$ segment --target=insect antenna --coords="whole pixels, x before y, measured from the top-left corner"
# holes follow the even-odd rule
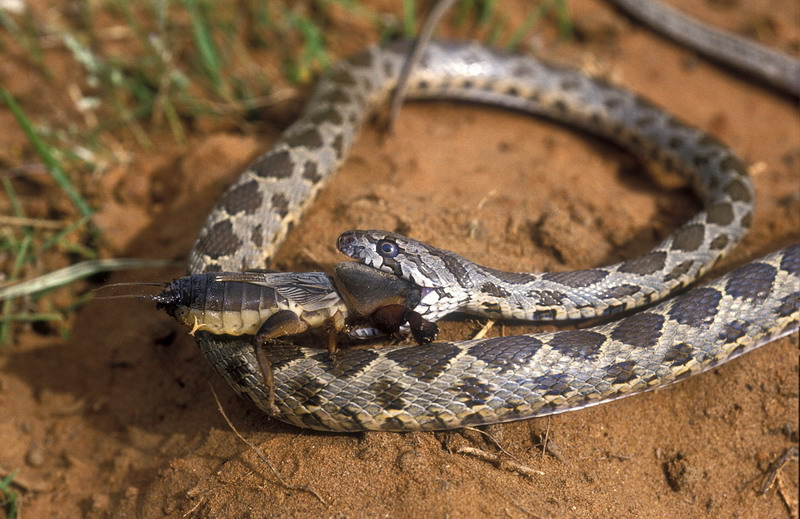
[[[92,290],[92,294],[96,294],[110,288],[137,286],[166,288],[170,283],[162,282],[124,282],[122,283],[114,283],[105,285]],[[157,296],[153,294],[123,294],[119,295],[94,295],[94,299],[121,299],[125,298],[132,299],[144,299],[153,301]]]
[[[97,288],[92,291],[98,291],[104,289],[113,287],[126,286],[151,286],[166,287],[170,284],[166,282],[124,282],[118,283],[107,284]]]
[[[154,301],[156,297],[155,295],[139,294],[126,294],[124,295],[112,295],[104,296],[102,295],[98,296],[94,296],[93,299],[101,300],[118,299],[142,299],[152,301]]]

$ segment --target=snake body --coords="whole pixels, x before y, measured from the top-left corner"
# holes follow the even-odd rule
[[[716,283],[615,323],[591,329],[422,346],[345,351],[332,363],[324,352],[289,346],[271,348],[279,419],[304,427],[338,431],[377,430],[432,430],[515,420],[571,410],[657,387],[713,367],[796,327],[800,247],[795,246],[737,271]],[[697,278],[738,242],[752,222],[753,189],[742,162],[723,144],[622,88],[522,56],[501,54],[476,44],[433,43],[410,79],[409,97],[458,99],[491,104],[544,116],[612,140],[646,161],[685,175],[703,201],[704,209],[643,257],[599,269],[541,275],[540,301],[526,318],[591,316],[636,307],[667,295]],[[261,267],[346,156],[366,116],[390,94],[405,57],[405,44],[374,48],[334,66],[316,88],[300,118],[284,132],[276,144],[246,170],[215,207],[201,231],[190,258],[190,272],[227,271]],[[265,410],[267,395],[248,341],[198,334],[202,353],[234,389]],[[579,289],[562,310],[543,309],[570,289]],[[441,276],[452,275],[455,265],[442,256]],[[513,283],[515,274],[489,272]]]
[[[794,97],[800,96],[800,61],[766,46],[732,33],[711,27],[698,21],[668,5],[654,0],[608,0],[613,4],[673,39],[719,62],[741,71],[750,76],[757,78]]]
[[[289,346],[271,348],[270,356],[275,374],[276,399],[281,419],[301,427],[337,431],[382,430],[386,431],[437,430],[525,419],[579,409],[663,386],[712,368],[797,328],[800,299],[800,245],[796,245],[735,270],[718,281],[616,322],[587,329],[375,350],[343,350],[335,362],[323,351]],[[254,359],[235,345],[215,337],[203,343],[204,353],[219,372],[230,373],[238,388],[261,406],[268,396],[259,376],[251,372]]]

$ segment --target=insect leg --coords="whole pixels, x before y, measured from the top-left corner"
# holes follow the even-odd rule
[[[295,313],[288,310],[281,310],[270,316],[260,327],[253,339],[253,345],[257,361],[262,373],[264,383],[268,390],[268,405],[272,414],[277,414],[278,409],[275,404],[274,383],[272,368],[265,347],[269,342],[279,337],[302,333],[308,329],[308,324],[301,320]]]
[[[426,320],[418,313],[401,304],[390,304],[379,307],[372,315],[371,319],[378,328],[387,333],[392,334],[398,334],[401,326],[408,323],[412,334],[415,339],[420,345],[432,342],[435,338],[438,332],[438,326],[434,323]]]

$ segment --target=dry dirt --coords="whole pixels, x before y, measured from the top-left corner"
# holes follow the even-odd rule
[[[0,475],[17,468],[23,517],[303,517],[431,516],[436,517],[797,517],[798,461],[789,462],[765,496],[758,493],[771,462],[798,441],[798,335],[779,340],[714,371],[663,390],[566,415],[485,428],[485,432],[534,473],[526,476],[456,451],[466,446],[499,454],[497,446],[478,432],[327,434],[297,429],[270,419],[238,397],[213,373],[184,329],[142,301],[93,302],[80,309],[69,340],[22,327],[0,355]],[[498,268],[521,270],[567,270],[622,260],[647,250],[698,209],[686,188],[668,179],[653,182],[633,159],[609,144],[549,123],[498,110],[445,103],[407,105],[392,136],[368,127],[345,165],[280,252],[276,265],[283,270],[330,269],[340,258],[333,247],[338,233],[350,228],[396,229]],[[712,275],[800,239],[800,123],[796,102],[715,65],[650,32],[599,1],[570,1],[579,39],[571,44],[543,44],[541,54],[604,74],[726,142],[753,166],[758,205],[753,230],[734,254],[717,267]],[[252,134],[198,130],[184,147],[166,144],[144,153],[131,147],[133,162],[110,171],[98,181],[97,222],[106,233],[107,255],[184,260],[206,213],[226,184],[290,122],[300,102],[264,109],[264,120]],[[678,1],[673,3],[714,24],[752,36],[766,25],[765,42],[796,54],[800,47],[800,11],[793,1],[758,2]],[[216,407],[212,389],[238,430],[270,459],[284,483],[228,427]],[[178,268],[111,276],[108,281],[167,280],[183,273]],[[479,325],[459,318],[444,324],[449,337],[468,337]],[[5,109],[0,110],[3,134],[20,141],[20,132]],[[365,31],[340,53],[353,52],[376,36]],[[499,9],[521,17],[522,2],[503,2]],[[521,326],[496,326],[492,333],[520,331]]]

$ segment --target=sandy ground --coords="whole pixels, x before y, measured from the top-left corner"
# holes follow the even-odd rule
[[[771,462],[798,442],[798,335],[779,340],[712,372],[659,391],[570,414],[486,428],[480,432],[325,434],[298,429],[271,420],[237,397],[209,368],[187,331],[142,301],[88,303],[79,313],[69,339],[20,327],[13,345],[0,352],[0,470],[18,469],[23,517],[304,517],[434,516],[439,517],[797,517],[798,461],[788,463],[766,495],[758,493]],[[521,270],[567,270],[618,261],[645,251],[691,215],[698,205],[686,188],[669,179],[653,182],[635,160],[609,144],[549,123],[492,109],[443,103],[425,103],[405,107],[393,136],[368,127],[341,171],[279,253],[275,264],[283,270],[328,270],[340,259],[333,246],[339,232],[353,228],[396,229],[498,268]],[[562,46],[543,45],[542,54],[608,76],[726,142],[753,166],[758,205],[752,232],[714,274],[800,239],[800,122],[795,101],[718,67],[665,40],[597,1],[570,2],[579,40]],[[252,134],[198,130],[184,147],[166,144],[145,153],[132,149],[133,163],[109,171],[97,183],[98,224],[106,231],[108,255],[184,260],[206,213],[222,190],[296,115],[302,103],[294,101],[267,109]],[[765,42],[788,51],[800,51],[800,13],[794,2],[695,2],[673,2],[709,22],[753,36],[753,27],[769,26]],[[180,267],[110,277],[109,281],[168,280],[183,273]],[[270,460],[281,479],[231,431],[216,407],[213,391],[238,430]],[[481,324],[458,318],[444,323],[446,337],[469,337]],[[497,465],[460,453],[467,446],[502,456]],[[513,471],[498,445],[533,472],[525,476]],[[1,121],[10,139],[19,139],[19,131],[4,108]],[[513,333],[530,327],[498,324],[491,333]],[[522,2],[502,2],[510,17],[523,12]],[[341,54],[356,50],[371,40],[364,34]]]

